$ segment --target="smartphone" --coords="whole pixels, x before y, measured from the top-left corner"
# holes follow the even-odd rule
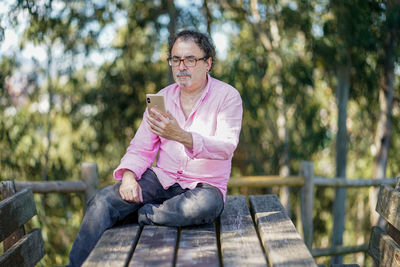
[[[149,112],[152,107],[158,108],[157,109],[164,113],[168,113],[166,111],[164,99],[164,96],[160,95],[152,94],[146,94],[146,101]]]

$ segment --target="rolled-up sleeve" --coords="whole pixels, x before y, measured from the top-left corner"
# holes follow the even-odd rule
[[[191,158],[196,158],[220,160],[227,160],[231,158],[238,144],[241,127],[242,117],[243,111],[241,98],[238,92],[235,90],[224,100],[217,114],[217,123],[215,135],[211,136],[204,136],[196,132],[191,132],[193,141],[193,149],[186,148],[186,154]]]
[[[143,119],[134,137],[131,141],[127,149],[125,154],[122,158],[118,167],[114,171],[114,178],[117,180],[121,180],[123,176],[124,170],[129,170],[135,173],[138,179],[140,179],[141,175],[151,166],[156,156],[160,146],[160,141],[159,137],[150,131],[146,118],[148,114],[147,115],[147,109],[143,115]]]

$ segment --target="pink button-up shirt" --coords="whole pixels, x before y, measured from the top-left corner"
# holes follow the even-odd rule
[[[206,183],[217,187],[225,198],[231,170],[231,160],[238,143],[242,118],[242,101],[239,93],[235,88],[208,75],[208,81],[202,96],[194,106],[190,114],[186,120],[180,101],[180,87],[176,84],[172,84],[157,93],[164,96],[166,108],[174,117],[182,129],[191,133],[193,138],[193,149],[189,149],[179,142],[169,140],[152,133],[146,119],[149,111],[145,111],[142,122],[137,131],[119,165],[114,172],[114,179],[121,180],[126,169],[133,171],[139,179],[146,169],[151,166],[158,152],[159,153],[156,166],[151,168],[156,174],[162,186],[166,189],[177,182],[183,188],[194,189],[198,183]]]

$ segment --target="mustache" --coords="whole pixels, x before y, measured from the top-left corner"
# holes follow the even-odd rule
[[[178,77],[184,76],[188,76],[191,77],[191,75],[188,71],[184,70],[179,72],[175,75]]]

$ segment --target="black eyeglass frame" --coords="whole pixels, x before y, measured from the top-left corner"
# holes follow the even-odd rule
[[[194,67],[196,66],[198,61],[202,60],[206,61],[209,57],[196,58],[194,57],[186,57],[182,59],[183,58],[175,57],[170,57],[167,59],[169,66],[174,67],[178,67],[181,63],[182,62],[186,67]],[[193,60],[195,61],[193,66],[189,64],[189,66],[185,62],[185,60]],[[179,60],[179,63],[175,65],[172,64],[172,59],[176,59]]]

